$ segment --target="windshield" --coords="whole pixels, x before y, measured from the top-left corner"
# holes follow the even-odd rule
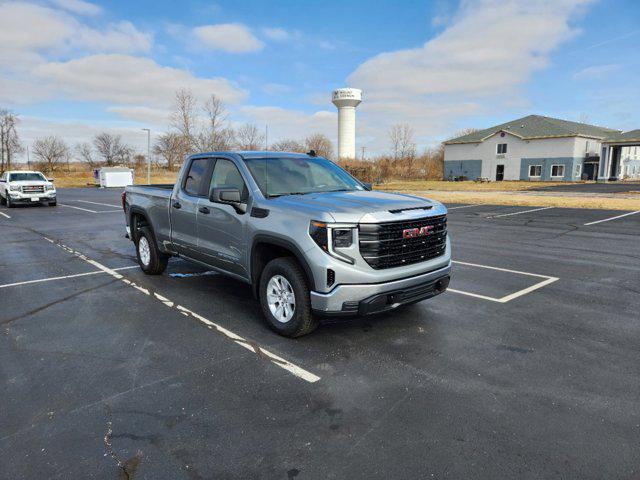
[[[245,161],[253,177],[264,195],[268,197],[296,194],[316,193],[336,191],[347,191],[364,190],[357,180],[332,162],[323,158],[291,157],[289,158],[266,158],[249,159]]]
[[[43,175],[39,173],[12,173],[9,177],[9,182],[22,181],[46,181]]]

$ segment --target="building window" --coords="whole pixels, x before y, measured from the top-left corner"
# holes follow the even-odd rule
[[[582,165],[578,164],[576,165],[575,166],[575,172],[574,176],[579,179],[580,179],[581,171],[581,166]]]
[[[565,166],[563,165],[552,165],[551,170],[551,177],[564,177]]]
[[[541,165],[530,165],[529,168],[529,177],[541,177],[542,167]]]
[[[507,153],[507,144],[505,143],[500,143],[502,144],[497,144],[497,154],[499,155],[503,154],[502,155]]]

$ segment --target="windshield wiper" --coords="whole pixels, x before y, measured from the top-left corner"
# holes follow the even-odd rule
[[[285,193],[271,194],[266,197],[270,198],[274,198],[283,196],[296,195],[303,195],[311,193],[318,193],[316,192],[289,192]]]

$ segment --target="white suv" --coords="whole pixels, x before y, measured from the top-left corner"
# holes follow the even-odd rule
[[[7,205],[8,209],[20,203],[48,203],[49,207],[57,204],[56,190],[51,180],[47,179],[41,172],[33,171],[6,171],[0,177],[0,202]]]

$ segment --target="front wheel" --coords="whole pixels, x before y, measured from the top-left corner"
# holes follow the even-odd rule
[[[57,206],[57,201],[51,201],[53,202],[49,202],[48,204],[50,207],[54,207]]]
[[[259,297],[264,316],[269,327],[281,335],[288,337],[298,337],[312,332],[318,325],[318,320],[311,314],[310,292],[304,272],[295,260],[287,257],[273,259],[267,264],[262,273],[260,280]]]
[[[165,254],[159,251],[154,237],[149,227],[143,226],[137,231],[136,248],[137,260],[143,272],[149,275],[156,275],[160,274],[166,269],[169,257]]]
[[[7,208],[13,208],[14,206],[14,205],[11,200],[11,198],[9,194],[7,194],[6,199],[6,204]]]

